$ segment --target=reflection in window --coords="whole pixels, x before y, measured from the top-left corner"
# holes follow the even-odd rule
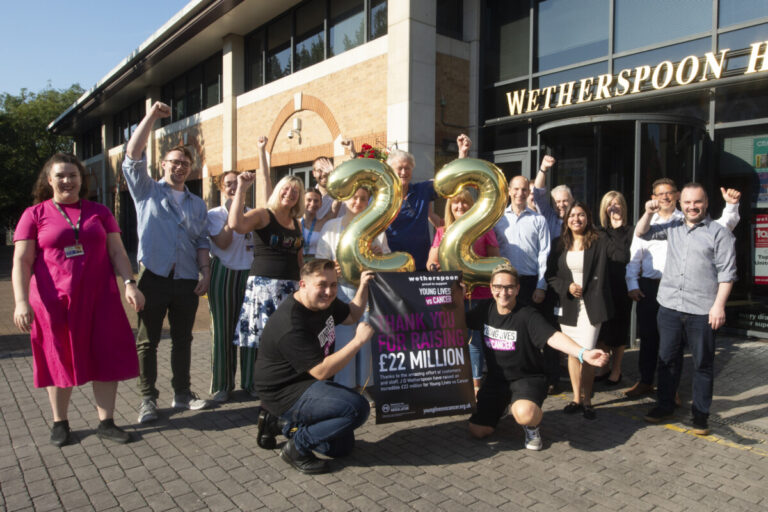
[[[491,22],[483,29],[488,36],[484,38],[485,42],[485,83],[489,84],[529,74],[529,56],[530,10],[527,3],[519,2],[498,1],[489,3],[486,18]]]
[[[538,78],[538,87],[542,88],[572,81],[577,81],[584,78],[596,77],[601,74],[607,73],[608,68],[607,61],[598,63],[551,74],[542,76]]]
[[[672,2],[665,0],[615,0],[614,52],[621,52],[711,30],[712,20],[712,0],[687,0],[683,2]]]
[[[369,19],[369,40],[371,40],[387,34],[387,28],[388,24],[387,19],[387,0],[370,0],[369,5],[370,12]]]
[[[215,105],[221,102],[221,85],[222,63],[221,57],[217,56],[216,58],[210,59],[204,64],[203,91],[204,96],[203,101],[203,108],[205,109]]]
[[[758,85],[752,85],[750,86],[744,86],[737,90],[718,90],[716,97],[715,108],[715,123],[732,122],[768,117],[768,91]]]
[[[251,90],[264,84],[264,70],[263,66],[264,62],[264,32],[261,30],[250,35],[245,38],[245,90]]]
[[[685,57],[691,55],[701,57],[707,52],[711,50],[711,38],[703,38],[696,40],[665,47],[619,58],[614,60],[614,70],[617,72],[623,69],[632,69],[632,68],[645,65],[654,66],[666,60],[673,62],[679,62]]]
[[[755,42],[768,40],[768,24],[764,24],[718,35],[718,49],[729,49],[730,53],[742,49],[750,49],[750,45]],[[730,71],[743,69],[748,66],[749,60],[749,51],[743,56],[727,58],[726,70]]]
[[[139,100],[113,116],[113,123],[112,142],[113,146],[117,146],[128,141],[145,114],[145,101]]]
[[[172,114],[170,118],[162,119],[163,126],[198,113],[202,110],[213,106],[221,102],[220,84],[221,80],[222,53],[218,52],[212,56],[188,70],[184,73],[162,87],[161,92],[161,100],[170,105]]]
[[[266,81],[270,82],[283,77],[291,73],[291,16],[284,16],[268,26],[268,55],[266,65]]]
[[[343,52],[360,45],[364,42],[365,38],[364,13],[364,4],[363,0],[332,0],[331,5],[331,12],[329,36],[329,51],[331,56],[337,55]]]
[[[768,3],[764,0],[719,0],[718,23],[719,27],[724,27],[738,23],[751,21],[757,18],[768,17]]]
[[[582,0],[575,9],[571,0],[545,0],[538,3],[537,38],[538,71],[542,71],[607,55],[608,51],[609,9],[609,0]]]
[[[296,26],[294,72],[323,60],[325,56],[324,21],[325,15],[325,0],[315,0],[296,9]]]

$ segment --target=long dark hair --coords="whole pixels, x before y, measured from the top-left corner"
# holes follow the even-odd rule
[[[76,166],[80,175],[81,181],[81,185],[79,193],[80,198],[86,197],[88,192],[85,167],[82,163],[74,154],[60,152],[55,154],[46,161],[37,179],[33,189],[33,204],[37,204],[52,198],[53,196],[53,191],[48,181],[50,171],[54,164],[71,164]]]
[[[592,214],[587,205],[581,202],[576,202],[570,206],[563,219],[562,233],[561,238],[566,250],[570,250],[573,246],[574,238],[572,231],[568,226],[568,219],[571,213],[574,208],[580,208],[585,212],[587,220],[584,233],[584,250],[588,249],[599,237],[599,233],[594,225]]]

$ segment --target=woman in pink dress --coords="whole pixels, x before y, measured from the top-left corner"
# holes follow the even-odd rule
[[[68,407],[73,387],[91,381],[100,422],[96,433],[101,438],[125,444],[131,440],[130,434],[114,424],[113,417],[118,381],[137,377],[138,363],[134,337],[123,307],[115,277],[115,271],[126,281],[125,298],[137,312],[143,308],[144,298],[133,279],[132,268],[121,240],[119,227],[110,211],[103,205],[81,199],[85,194],[85,167],[73,154],[57,153],[46,162],[38,178],[34,193],[34,205],[25,210],[16,228],[14,236],[15,247],[12,276],[15,301],[14,324],[24,332],[31,332],[34,386],[47,388],[54,421],[51,436],[52,445],[63,446],[70,441]]]
[[[446,202],[444,218],[444,227],[437,228],[429,254],[427,264],[429,270],[440,270],[438,259],[438,250],[445,231],[454,221],[465,213],[473,206],[475,201],[469,190],[464,189]],[[469,347],[475,393],[476,395],[482,382],[482,378],[484,362],[482,348],[482,334],[478,331],[470,331],[471,342]],[[497,239],[493,230],[489,230],[480,237],[473,245],[475,253],[481,257],[496,257],[500,255]],[[489,286],[478,286],[473,289],[470,299],[466,304],[467,309],[474,305],[474,301],[491,298],[492,296]]]

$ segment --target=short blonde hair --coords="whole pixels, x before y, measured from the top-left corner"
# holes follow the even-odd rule
[[[466,187],[457,194],[447,200],[445,206],[444,218],[445,230],[456,220],[451,208],[451,205],[458,200],[463,200],[471,206],[476,202],[470,191]]]
[[[622,216],[622,226],[627,226],[627,203],[622,193],[618,191],[613,190],[606,193],[603,197],[600,203],[599,216],[602,227],[606,228],[610,227],[610,220],[606,212],[608,206],[614,199],[618,200]]]
[[[303,215],[304,211],[304,194],[305,192],[302,180],[296,176],[292,175],[288,175],[281,178],[275,186],[267,202],[267,207],[274,212],[280,205],[280,195],[283,187],[295,185],[298,190],[299,196],[295,204],[291,207],[290,212],[291,217],[297,219]]]
[[[492,283],[495,276],[502,273],[508,274],[515,279],[515,284],[519,286],[519,277],[517,269],[509,263],[503,263],[496,266],[493,270],[489,282]]]

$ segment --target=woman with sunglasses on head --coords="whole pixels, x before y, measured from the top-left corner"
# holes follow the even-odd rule
[[[563,332],[588,351],[595,348],[601,325],[613,315],[608,268],[607,240],[593,224],[591,213],[585,204],[576,201],[566,212],[561,235],[550,254],[547,265],[547,280],[559,299],[559,304],[555,309],[555,314]],[[596,415],[591,403],[594,374],[594,367],[584,362],[581,353],[579,357],[569,356],[568,366],[573,392],[573,400],[565,407],[564,412],[570,414],[581,412],[586,419],[595,419]]]

